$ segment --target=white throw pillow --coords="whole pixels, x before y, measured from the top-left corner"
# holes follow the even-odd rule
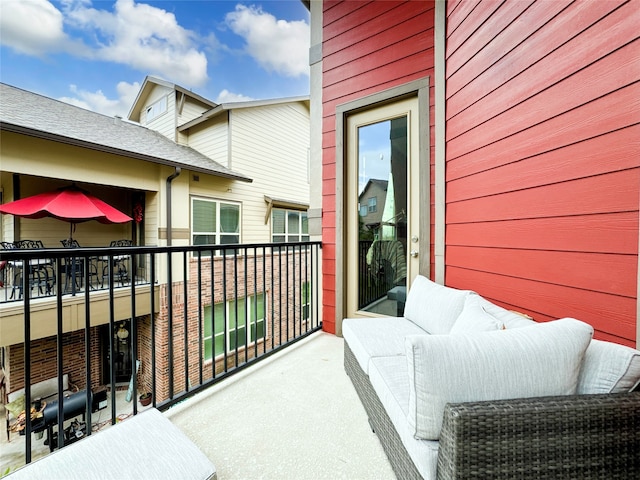
[[[481,296],[479,303],[484,307],[485,311],[503,323],[506,329],[519,328],[534,325],[536,324],[536,322],[520,314],[508,310],[497,305],[482,297]]]
[[[480,333],[472,335],[431,335],[407,336],[405,340],[409,373],[410,389],[408,422],[413,435],[419,439],[435,440],[439,439],[445,405],[449,403],[574,394],[583,357],[593,334],[593,328],[586,323],[573,319],[562,319],[527,327]]]
[[[504,324],[486,311],[480,303],[481,296],[474,294],[466,296],[464,307],[451,329],[450,334],[457,334],[477,332],[500,330],[504,328]]]
[[[640,351],[626,346],[605,341],[592,340],[586,351],[578,382],[577,394],[594,394],[630,392],[640,381]]]
[[[448,287],[436,283],[419,274],[412,284],[407,297],[403,316],[413,322],[430,334],[448,334],[459,315],[463,310],[465,299],[471,292],[467,290],[460,290]]]

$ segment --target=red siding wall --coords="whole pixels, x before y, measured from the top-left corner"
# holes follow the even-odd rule
[[[637,2],[610,1],[478,1],[466,0],[447,3],[446,87],[447,91],[446,246],[446,284],[456,287],[469,288],[505,306],[529,313],[538,321],[568,316],[586,321],[596,327],[596,337],[635,346],[640,178],[640,11]]]
[[[395,1],[323,1],[323,8],[323,244],[323,254],[324,330],[334,333],[336,317],[335,299],[343,292],[336,292],[336,121],[335,112],[338,105],[421,78],[433,75],[434,13],[434,1],[414,0],[409,2]],[[433,109],[430,124],[433,125]]]

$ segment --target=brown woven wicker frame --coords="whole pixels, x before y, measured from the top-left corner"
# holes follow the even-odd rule
[[[501,479],[600,479],[605,480],[628,479],[640,480],[640,393],[546,397],[471,403],[448,404],[445,409],[438,458],[438,480]],[[345,342],[344,354],[345,369],[361,399],[373,427],[398,478],[403,479],[421,478],[366,376]]]
[[[361,368],[346,341],[344,347],[344,358],[345,370],[351,379],[367,413],[371,427],[378,437],[396,475],[400,480],[422,479],[404,446],[383,406],[379,400],[367,376]]]

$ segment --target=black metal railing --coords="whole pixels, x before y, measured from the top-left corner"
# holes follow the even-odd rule
[[[0,303],[22,300],[25,289],[29,289],[31,298],[55,297],[58,281],[62,288],[63,293],[74,295],[83,293],[87,287],[91,290],[108,290],[109,275],[112,275],[117,286],[123,286],[128,284],[132,281],[139,285],[149,283],[148,263],[141,256],[136,264],[136,270],[132,269],[132,257],[122,252],[109,255],[103,253],[92,257],[86,257],[78,256],[77,249],[69,249],[59,263],[53,258],[38,257],[26,262],[16,258],[0,262]],[[39,247],[43,254],[49,250]],[[8,249],[4,248],[0,253],[4,253]]]
[[[358,244],[358,309],[369,310],[371,305],[382,299],[388,298],[393,287],[406,285],[406,261],[404,253],[404,247],[401,242],[393,240],[380,240],[374,241],[360,240]],[[403,306],[398,312],[403,311]]]
[[[358,244],[358,267],[359,265],[358,278],[359,283],[358,290],[358,309],[364,309],[373,302],[385,297],[391,285],[387,280],[388,274],[385,274],[383,267],[379,268],[375,268],[371,265],[367,258],[369,251],[373,245],[373,241],[364,241],[360,240]]]
[[[320,250],[319,242],[303,242],[294,244],[253,244],[158,247],[75,248],[73,260],[84,266],[98,258],[115,267],[107,268],[104,289],[85,288],[67,294],[64,287],[64,264],[69,257],[68,249],[0,250],[0,261],[28,264],[49,261],[54,277],[48,297],[33,297],[34,287],[28,274],[21,277],[22,293],[19,304],[14,301],[0,304],[2,316],[14,315],[13,331],[3,324],[4,338],[31,338],[31,342],[17,341],[10,345],[10,356],[3,351],[2,360],[9,363],[8,393],[23,389],[24,404],[34,407],[32,415],[11,419],[14,427],[17,423],[25,439],[25,463],[31,462],[32,434],[46,430],[51,449],[70,443],[68,435],[52,436],[53,428],[82,412],[86,425],[92,426],[92,414],[106,405],[102,400],[110,391],[111,423],[117,422],[117,389],[127,389],[129,398],[137,399],[140,393],[150,393],[153,405],[162,410],[210,386],[322,328],[318,306]],[[57,377],[57,402],[35,398],[31,391],[39,381]],[[145,272],[140,281],[118,282],[117,258],[126,258],[128,272]],[[64,398],[64,375],[77,386],[73,401]],[[91,269],[82,267],[82,285],[91,285]],[[138,401],[132,401],[131,414],[138,414]]]

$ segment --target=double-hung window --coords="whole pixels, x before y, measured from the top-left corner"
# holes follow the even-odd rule
[[[240,243],[240,204],[210,199],[200,198],[192,198],[192,245],[218,244],[222,245]]]
[[[204,314],[203,338],[204,344],[204,360],[212,360],[215,356],[222,355],[225,351],[225,347],[228,353],[255,343],[266,338],[267,334],[266,311],[266,297],[264,293],[230,300],[225,303],[216,303],[213,307],[209,305],[205,307]]]
[[[284,243],[282,242],[292,243],[304,241],[309,241],[308,222],[307,211],[302,211],[282,209],[278,209],[274,208],[271,213],[272,229],[272,241],[275,243]]]

